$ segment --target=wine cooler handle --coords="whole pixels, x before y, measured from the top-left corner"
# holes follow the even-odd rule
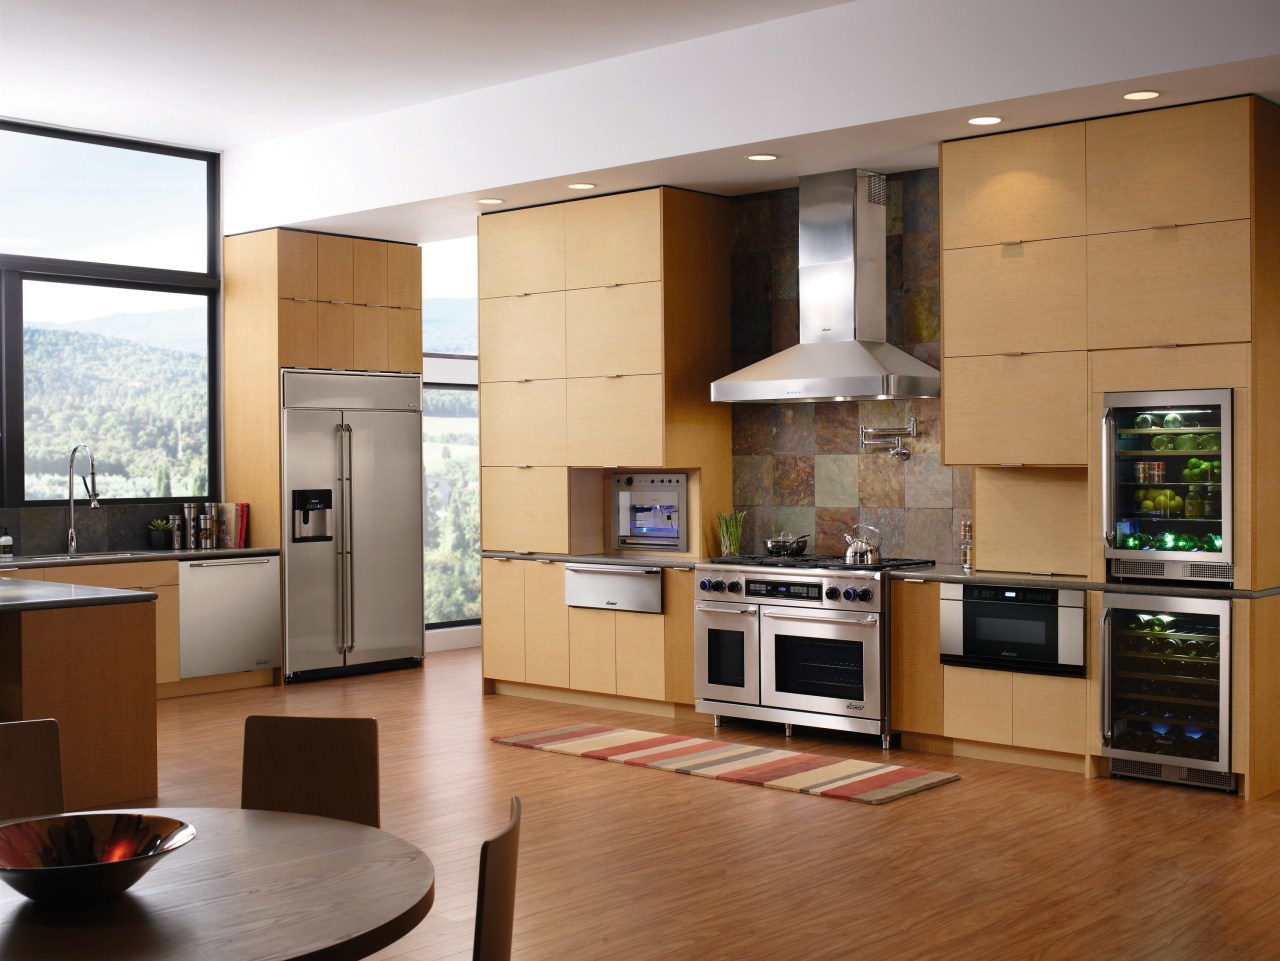
[[[1101,460],[1100,464],[1101,482],[1101,498],[1102,538],[1107,547],[1115,547],[1115,526],[1111,513],[1111,478],[1113,466],[1112,460],[1113,456],[1112,429],[1113,420],[1111,408],[1105,408],[1101,420]]]
[[[1101,680],[1101,738],[1103,746],[1110,747],[1112,739],[1112,718],[1111,705],[1112,701],[1111,678],[1111,608],[1104,608],[1100,621],[1102,675]]]

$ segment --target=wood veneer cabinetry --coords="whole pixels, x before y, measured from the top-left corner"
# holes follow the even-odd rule
[[[253,546],[279,547],[280,433],[279,370],[283,367],[421,372],[421,253],[417,246],[284,229],[272,229],[227,237],[224,241],[223,419],[226,497],[250,502],[254,507]]]
[[[563,595],[564,573],[563,564],[535,561],[517,561],[482,558],[482,582],[485,595],[484,617],[482,622],[483,668],[485,677],[555,687],[567,687],[569,683],[568,617]]]
[[[943,671],[940,659],[940,585],[934,582],[893,580],[889,582],[891,591],[891,724],[895,730],[923,734],[943,735]]]
[[[944,666],[944,735],[952,738],[1081,755],[1087,754],[1087,681],[1081,678],[1068,678],[960,667]]]

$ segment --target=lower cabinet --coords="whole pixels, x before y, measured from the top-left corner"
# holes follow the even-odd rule
[[[1087,753],[1087,682],[1083,679],[945,666],[943,735],[953,738],[1076,754]]]
[[[109,588],[143,590],[157,594],[156,615],[156,684],[180,680],[180,650],[178,565],[176,561],[81,565],[45,568],[43,580]]]
[[[944,731],[943,718],[943,668],[940,662],[939,617],[940,586],[937,582],[891,581],[891,725],[896,730],[924,734],[942,735]]]
[[[662,701],[665,695],[664,620],[663,615],[569,607],[570,685],[572,689]]]
[[[516,561],[487,558],[482,560],[483,615],[482,620],[483,674],[485,678],[567,688],[570,684],[568,619],[564,599],[564,572],[562,564],[538,561]]]

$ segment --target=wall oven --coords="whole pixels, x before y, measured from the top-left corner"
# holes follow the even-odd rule
[[[1084,650],[1085,646],[1084,591],[974,584],[945,583],[940,586],[940,619],[941,663],[951,665],[1079,677],[1085,677]]]

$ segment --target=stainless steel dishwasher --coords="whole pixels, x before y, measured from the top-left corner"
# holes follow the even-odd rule
[[[254,556],[188,561],[179,563],[180,676],[184,678],[237,672],[281,666],[280,570],[278,556]]]

